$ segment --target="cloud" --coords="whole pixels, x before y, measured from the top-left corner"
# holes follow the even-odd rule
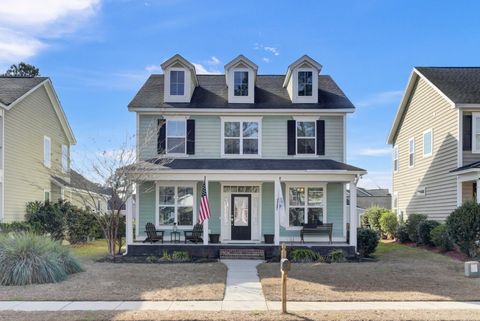
[[[266,46],[262,44],[256,43],[254,45],[254,50],[257,50],[264,51],[275,56],[279,56],[280,54],[279,49],[275,47],[271,46]]]
[[[264,61],[266,63],[270,63],[270,58],[264,57],[263,56],[262,61]]]
[[[162,70],[162,69],[160,65],[155,65],[151,64],[153,65],[149,65],[145,67],[145,70],[149,72],[160,72],[161,74]]]
[[[363,176],[359,181],[358,186],[369,189],[380,188],[388,188],[391,192],[392,188],[392,176],[391,172],[387,171],[369,171],[368,174]]]
[[[390,155],[392,151],[391,148],[387,147],[383,148],[367,148],[361,149],[358,153],[358,155],[365,156],[374,156],[372,157],[381,156],[386,156]]]
[[[362,99],[355,104],[359,107],[371,107],[389,105],[394,104],[398,104],[400,99],[404,92],[400,90],[395,90],[393,91],[387,91],[374,94]]]
[[[49,46],[49,41],[71,33],[75,31],[86,22],[86,20],[96,13],[100,4],[100,0],[45,0],[41,1],[19,0],[0,0],[0,16],[2,17],[0,21],[0,64],[4,64],[21,61],[34,56]]]
[[[192,63],[195,67],[197,75],[198,74],[219,74],[221,73],[217,70],[215,69],[208,69],[203,65],[199,63]]]
[[[213,56],[212,56],[210,60],[206,62],[210,65],[216,65],[220,64],[220,60],[217,57]]]

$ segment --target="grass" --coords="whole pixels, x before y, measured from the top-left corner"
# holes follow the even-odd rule
[[[380,243],[375,254],[379,262],[362,263],[324,264],[320,263],[304,264],[293,264],[289,274],[288,295],[290,300],[299,301],[349,301],[390,300],[394,301],[411,300],[480,300],[480,279],[468,279],[463,276],[463,263],[442,255],[418,248],[406,246],[396,243]],[[278,264],[263,264],[258,267],[264,293],[269,300],[279,300],[280,286],[279,278],[280,274]]]
[[[99,258],[108,254],[107,243],[106,239],[97,239],[97,240],[85,244],[75,245],[71,245],[71,249],[76,256],[84,258],[89,258],[94,259]]]

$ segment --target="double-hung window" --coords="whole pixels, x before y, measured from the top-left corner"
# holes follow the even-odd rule
[[[186,154],[186,119],[177,120],[171,119],[173,120],[167,119],[166,126],[166,142],[167,154]]]
[[[234,96],[248,96],[248,72],[246,71],[235,71],[234,74]]]
[[[433,147],[433,136],[432,129],[429,129],[423,133],[423,156],[425,157],[430,156],[432,155]]]
[[[316,153],[316,121],[297,121],[296,124],[297,154],[302,155],[308,155]]]
[[[414,138],[410,138],[412,139],[409,139],[409,167],[413,167],[414,165],[414,152],[415,147]]]
[[[223,120],[223,151],[224,155],[260,155],[259,148],[260,144],[259,140],[260,132],[260,120]]]
[[[175,183],[170,185],[159,185],[157,189],[158,205],[158,225],[163,226],[173,226],[175,222],[179,226],[193,226],[195,222],[194,207],[194,186],[185,184],[176,185]]]
[[[51,141],[50,137],[46,136],[44,136],[44,165],[49,168],[51,167]]]
[[[183,96],[185,91],[185,71],[181,70],[171,70],[170,73],[170,95],[175,96]]]
[[[306,186],[301,185],[297,186],[289,186],[287,190],[288,192],[288,201],[289,227],[298,227],[303,225],[301,224],[318,224],[326,221],[325,212],[325,188],[322,186]]]
[[[69,169],[68,151],[68,146],[62,144],[62,156],[61,160],[62,164],[62,171],[63,173],[67,173]]]
[[[312,96],[313,80],[313,72],[311,71],[299,71],[298,74],[298,96]]]
[[[398,159],[399,155],[398,149],[398,145],[395,145],[393,149],[393,169],[395,172],[398,171],[399,165]]]
[[[480,113],[472,113],[472,152],[475,153],[480,153]]]
[[[50,202],[51,200],[51,194],[50,190],[44,190],[44,197],[43,201],[46,202]]]

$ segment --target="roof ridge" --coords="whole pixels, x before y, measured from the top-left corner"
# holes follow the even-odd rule
[[[443,69],[476,69],[480,69],[480,66],[416,66],[413,68],[426,68]]]

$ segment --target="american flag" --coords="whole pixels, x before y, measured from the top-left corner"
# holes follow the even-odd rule
[[[199,223],[202,224],[206,220],[210,218],[210,214],[209,205],[206,187],[206,178],[205,176],[203,184],[201,197],[200,204]]]

